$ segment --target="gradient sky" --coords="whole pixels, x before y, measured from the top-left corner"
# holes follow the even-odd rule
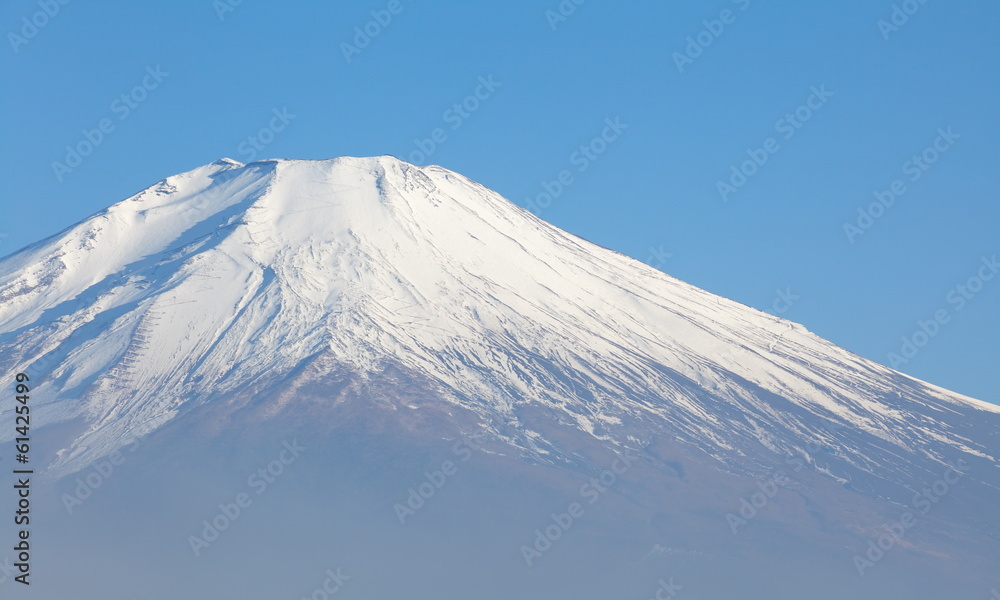
[[[519,0],[500,2],[384,0],[273,3],[250,0],[178,0],[167,2],[8,0],[0,5],[3,126],[1,256],[56,232],[164,178],[225,156],[240,160],[391,154],[418,164],[441,164],[494,189],[564,229],[637,258],[702,288],[796,321],[852,351],[888,365],[908,337],[921,345],[899,370],[968,395],[1000,404],[1000,278],[983,264],[1000,252],[1000,219],[996,181],[1000,168],[1000,4],[989,1],[850,0],[834,3],[746,0],[681,3]],[[896,183],[897,197],[861,228],[858,214]],[[731,174],[754,155],[745,182]],[[87,156],[67,158],[67,146],[79,147]]]

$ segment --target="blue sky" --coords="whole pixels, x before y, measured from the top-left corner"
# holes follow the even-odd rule
[[[514,0],[503,3],[395,0],[271,3],[249,0],[180,0],[159,3],[8,0],[2,6],[3,213],[0,253],[4,255],[51,234],[163,178],[225,156],[240,160],[392,154],[421,164],[439,164],[470,176],[572,233],[638,258],[709,291],[785,316],[853,351],[949,389],[1000,403],[1000,280],[990,259],[1000,252],[1000,211],[998,207],[1000,5],[991,1],[848,0],[838,3],[744,0],[680,3]],[[86,156],[68,156],[67,145]]]

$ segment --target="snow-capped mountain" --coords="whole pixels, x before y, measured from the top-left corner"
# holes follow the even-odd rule
[[[65,477],[149,437],[165,448],[196,430],[206,439],[307,414],[309,422],[335,432],[345,416],[380,421],[414,439],[440,440],[472,435],[487,441],[489,455],[570,474],[594,471],[597,451],[641,457],[649,486],[617,491],[636,506],[657,505],[657,479],[692,490],[689,502],[671,498],[678,515],[717,511],[700,517],[729,533],[745,492],[780,469],[790,474],[799,504],[773,517],[795,539],[808,539],[813,527],[840,545],[845,575],[889,516],[918,503],[912,496],[952,471],[965,478],[951,509],[936,509],[922,539],[905,537],[906,552],[958,561],[962,551],[997,555],[1000,524],[995,509],[1000,493],[1000,408],[916,380],[839,348],[790,322],[705,292],[632,259],[556,229],[477,183],[441,167],[417,167],[390,157],[321,160],[268,160],[245,165],[226,159],[166,179],[105,211],[0,261],[0,369],[31,375],[35,418],[59,441],[46,468],[51,479]],[[652,551],[696,552],[697,528]],[[0,442],[12,440],[14,414],[0,413]],[[189,415],[212,414],[195,429]]]

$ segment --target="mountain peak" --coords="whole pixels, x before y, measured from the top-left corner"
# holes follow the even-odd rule
[[[236,168],[244,166],[244,164],[240,162],[233,159],[227,157],[223,157],[209,164],[211,165]]]

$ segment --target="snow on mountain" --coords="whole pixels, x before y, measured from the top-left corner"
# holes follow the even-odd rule
[[[33,465],[45,479],[37,491],[42,562],[76,570],[90,597],[205,597],[299,597],[294,580],[340,563],[357,569],[358,598],[422,591],[417,597],[575,598],[641,597],[664,572],[683,577],[684,597],[853,598],[972,596],[997,584],[1000,408],[913,379],[839,348],[801,326],[708,293],[550,225],[480,185],[442,167],[417,167],[390,157],[260,161],[245,165],[226,159],[166,179],[75,226],[0,260],[0,371],[31,375]],[[193,555],[189,542],[266,467],[270,470],[287,443],[309,452],[210,549]],[[586,518],[535,569],[523,550],[575,500],[586,504]],[[394,506],[449,460],[461,470],[404,527]],[[77,594],[77,575],[32,586],[41,599]],[[246,579],[244,573],[273,570],[272,541],[289,578]],[[0,443],[12,440],[15,412],[0,409]],[[889,538],[884,566],[859,568]],[[475,460],[453,449],[476,439]],[[630,457],[626,473],[607,471],[617,458]],[[105,577],[109,560],[130,577]],[[612,491],[591,484],[611,474]]]
[[[817,441],[834,449],[821,469],[847,485],[907,484],[907,478],[965,456],[997,465],[1000,409],[910,378],[848,352],[792,323],[700,290],[627,257],[561,231],[465,177],[436,166],[419,168],[390,157],[321,160],[268,160],[245,165],[226,159],[169,178],[46,240],[0,261],[0,362],[7,373],[26,369],[39,382],[34,394],[39,419],[47,424],[81,419],[87,426],[50,467],[54,475],[68,474],[156,430],[193,407],[288,378],[319,355],[365,375],[396,364],[427,377],[445,402],[475,413],[493,437],[537,460],[557,463],[572,459],[559,443],[536,432],[523,416],[526,406],[546,410],[584,434],[613,447],[639,447],[649,431],[667,429],[680,443],[703,450],[724,468],[747,469],[766,451],[812,461],[804,446]],[[0,441],[10,441],[12,413],[0,415]],[[419,410],[404,403],[393,410]]]

